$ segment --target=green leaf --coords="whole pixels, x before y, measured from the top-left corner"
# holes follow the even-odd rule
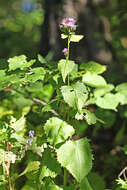
[[[73,176],[78,182],[81,182],[87,174],[88,174],[92,167],[92,161],[93,157],[91,151],[91,150],[88,139],[86,138],[82,138],[82,139],[75,141],[68,140],[70,141],[68,141],[64,144],[57,150],[56,149],[58,161],[60,162],[62,166],[66,168]]]
[[[41,67],[36,67],[38,68],[34,68],[30,70],[31,71],[24,76],[26,77],[22,79],[22,82],[33,82],[33,83],[37,81],[38,80],[43,80],[46,73],[44,69]]]
[[[25,127],[25,122],[26,120],[23,115],[19,120],[16,121],[16,119],[12,117],[11,122],[10,120],[10,124],[11,128],[12,128],[17,132],[22,131]]]
[[[83,111],[86,115],[85,114],[84,118],[87,122],[89,125],[95,124],[97,120],[97,119],[94,113],[90,112],[89,110],[83,109]]]
[[[62,86],[61,89],[62,94],[65,102],[69,104],[70,107],[74,107],[74,108],[79,110],[80,111],[85,104],[85,103],[87,100],[88,96],[88,92],[86,87],[83,83],[79,82],[76,83],[72,86]]]
[[[69,35],[61,34],[61,38],[64,39],[66,39],[68,36]]]
[[[55,178],[61,171],[61,167],[60,165],[54,156],[51,152],[51,151],[48,147],[43,153],[42,161],[41,165],[40,176],[39,175],[40,182],[44,177],[48,177]]]
[[[45,60],[46,59],[41,56],[43,55],[38,54],[38,58],[39,62],[43,64],[47,63],[47,61]]]
[[[70,41],[73,42],[78,42],[85,36],[81,35],[71,35]],[[61,33],[61,38],[64,39],[68,38],[68,35],[62,34]]]
[[[8,60],[9,64],[9,71],[15,70],[18,69],[23,69],[27,67],[29,67],[37,60],[32,60],[28,62],[27,61],[26,59],[28,58],[24,55],[19,55],[21,56],[16,56],[12,58],[11,58]]]
[[[101,76],[93,73],[87,72],[87,73],[83,75],[82,81],[89,86],[94,87],[100,87],[108,85],[107,84],[104,78]]]
[[[96,105],[104,109],[108,109],[115,110],[116,112],[116,107],[117,107],[119,103],[119,99],[117,95],[115,94],[107,93],[109,94],[107,94],[103,97],[98,97],[96,101]]]
[[[53,117],[49,119],[44,126],[44,129],[47,136],[47,140],[50,144],[55,145],[59,143],[63,142],[69,137],[73,135],[75,131],[74,131],[73,127],[68,124],[64,121],[56,117]]]
[[[124,83],[123,83],[119,85],[117,85],[115,90],[119,92],[123,91],[127,91],[127,82],[126,82]]]
[[[87,63],[83,63],[80,65],[80,69],[82,70],[86,70],[84,71],[89,72],[93,74],[99,74],[103,73],[106,69],[106,66],[104,65],[99,64],[95,62],[92,61]]]
[[[82,39],[83,39],[84,36],[82,35],[71,35],[70,41],[73,42],[78,42]]]
[[[123,105],[127,104],[127,89],[126,91],[124,90],[121,91],[116,94],[116,95],[118,98],[121,105]]]
[[[0,70],[0,81],[4,79],[2,78],[6,76],[5,70]]]
[[[107,86],[101,87],[96,88],[94,91],[94,96],[97,97],[102,96],[107,93],[113,90],[114,89],[114,85],[110,84],[107,84]]]
[[[24,171],[20,174],[19,173],[19,177],[24,175],[28,172],[34,171],[39,169],[40,165],[40,162],[38,161],[31,161],[31,163],[30,161]]]
[[[95,124],[97,120],[97,119],[94,113],[90,112],[89,110],[83,109],[81,112],[81,113],[76,112],[78,113],[75,115],[75,119],[80,120],[81,120],[85,119],[89,125]]]
[[[58,68],[62,75],[62,77],[65,84],[65,82],[66,78],[69,73],[71,73],[75,66],[75,65],[74,61],[68,60],[68,61],[64,59],[61,59],[58,63]]]
[[[94,190],[91,186],[86,176],[82,181],[80,185],[80,190]],[[97,189],[96,188],[96,190],[97,190]],[[98,190],[99,190],[99,189],[98,188]]]
[[[91,186],[93,189],[94,190],[100,190],[98,189],[102,190],[105,190],[105,182],[102,176],[101,177],[98,173],[92,172],[90,172],[87,177],[88,180],[91,185]]]
[[[48,178],[46,178],[44,182],[43,180],[43,185],[41,189],[42,190],[62,190],[64,189],[60,187],[55,184],[54,181]]]

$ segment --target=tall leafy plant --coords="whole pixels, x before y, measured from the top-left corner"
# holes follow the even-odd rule
[[[90,144],[90,140],[84,136],[85,128],[98,122],[104,123],[104,121],[95,114],[96,108],[113,110],[117,111],[118,104],[127,104],[127,95],[125,89],[126,83],[116,86],[108,84],[101,74],[106,70],[106,66],[94,62],[82,63],[78,65],[72,60],[70,60],[70,44],[73,42],[78,42],[84,37],[81,35],[76,35],[75,32],[77,27],[75,18],[66,18],[61,21],[60,28],[62,33],[61,38],[67,40],[67,47],[63,51],[65,58],[61,60],[57,63],[48,61],[39,55],[37,61],[40,66],[36,67],[36,60],[32,60],[28,61],[25,55],[16,56],[9,59],[7,67],[0,70],[0,87],[1,93],[7,94],[8,100],[7,99],[8,109],[2,117],[0,124],[0,189],[8,189],[10,190],[19,189],[20,181],[25,180],[25,184],[20,186],[22,190],[30,189],[45,190],[43,189],[54,190],[72,190],[76,189],[85,190],[93,190],[98,188],[97,184],[91,182],[89,175],[92,168],[93,155]],[[99,176],[101,189],[106,188]],[[11,102],[15,105],[12,109],[8,102]],[[97,175],[93,173],[92,176],[98,179]],[[2,101],[3,105],[7,102]],[[25,159],[25,164],[23,164]]]

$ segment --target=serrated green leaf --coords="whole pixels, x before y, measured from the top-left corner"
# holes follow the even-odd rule
[[[25,124],[26,120],[23,115],[19,120],[16,120],[16,119],[12,117],[12,118],[10,122],[10,127],[12,128],[17,132],[21,131],[25,128]]]
[[[88,174],[92,167],[92,161],[93,157],[91,151],[91,150],[88,139],[86,138],[82,138],[82,139],[75,141],[68,141],[64,144],[57,150],[56,149],[57,154],[57,158],[59,162],[64,167],[69,171],[78,182],[81,182],[87,174]]]
[[[24,55],[19,55],[21,56],[16,56],[12,58],[11,58],[8,60],[9,64],[9,71],[16,70],[17,69],[21,69],[21,70],[25,68],[29,67],[37,60],[32,60],[28,62],[27,61],[27,57]]]
[[[66,78],[69,73],[71,73],[75,66],[75,65],[74,61],[68,60],[68,61],[64,59],[63,59],[59,61],[58,64],[58,68],[62,75],[62,77],[65,84],[65,82]]]
[[[89,72],[93,74],[99,74],[103,73],[106,69],[106,66],[104,65],[99,64],[93,61],[91,61],[87,63],[83,63],[80,65],[80,69],[82,70],[86,70],[84,71]]]
[[[101,76],[93,73],[87,72],[87,73],[83,75],[82,81],[89,86],[94,87],[100,87],[108,85],[107,84],[104,78]]]
[[[82,39],[83,39],[84,36],[82,35],[71,35],[70,41],[73,42],[78,42]]]
[[[24,175],[28,172],[34,171],[39,169],[40,165],[40,162],[38,161],[31,161],[31,163],[30,161],[24,171],[20,174],[19,173],[19,177]]]
[[[107,93],[113,90],[114,89],[114,85],[110,84],[107,84],[107,85],[103,87],[99,87],[94,90],[94,96],[97,97],[102,96]]]
[[[43,153],[43,155],[42,160],[40,173],[39,177],[40,181],[45,177],[49,177],[54,178],[61,172],[61,167],[57,160],[56,159],[52,154],[50,149],[48,147]]]
[[[86,87],[83,83],[79,82],[76,83],[72,86],[62,86],[61,89],[62,94],[64,99],[67,104],[69,104],[70,107],[74,107],[74,108],[79,110],[80,111],[85,104],[85,103],[87,100],[88,96],[88,92]]]
[[[44,129],[47,136],[47,140],[50,144],[55,145],[59,143],[63,142],[69,137],[73,135],[75,131],[72,126],[68,124],[64,121],[56,117],[53,117],[49,119],[44,126]]]
[[[117,95],[115,94],[107,93],[109,94],[107,94],[103,97],[98,97],[96,101],[96,105],[104,109],[108,109],[115,110],[116,112],[116,107],[117,107],[119,103],[119,99]]]
[[[45,68],[39,67],[35,68],[34,68],[30,70],[31,71],[24,76],[26,77],[22,79],[22,82],[33,82],[33,83],[39,80],[43,80],[46,73],[44,69]]]

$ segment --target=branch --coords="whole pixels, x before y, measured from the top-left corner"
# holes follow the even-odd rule
[[[29,99],[38,104],[40,104],[44,106],[45,106],[49,105],[45,102],[37,98],[31,98],[31,97],[16,89],[12,88],[6,88],[5,91],[12,91],[12,90],[18,93],[23,95],[25,97]],[[54,115],[59,116],[59,115],[55,110],[51,109],[49,111],[54,114]]]

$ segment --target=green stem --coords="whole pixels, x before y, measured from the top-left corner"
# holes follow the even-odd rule
[[[70,32],[68,36],[68,40],[67,51],[66,62],[68,62],[69,58],[70,45],[70,40],[71,36]],[[68,87],[69,85],[69,73],[68,75]]]
[[[9,190],[14,190],[14,188],[12,187],[10,175],[9,173],[8,180],[9,186]]]
[[[65,167],[64,170],[64,180],[63,185],[66,186],[67,184],[67,171]]]

